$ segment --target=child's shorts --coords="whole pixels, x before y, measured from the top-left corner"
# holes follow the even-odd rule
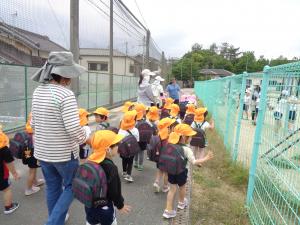
[[[34,169],[41,167],[40,166],[39,167],[38,162],[36,158],[32,157],[31,157],[27,159],[27,164],[29,168]]]
[[[296,118],[296,111],[289,111],[289,120],[294,121]]]
[[[86,217],[86,219],[89,224],[93,224],[110,225],[114,222],[115,218],[115,210],[112,202],[111,202],[106,206],[102,207],[90,208],[85,207]]]
[[[0,179],[0,191],[2,191],[6,189],[10,186],[10,183],[8,179]]]
[[[187,180],[188,169],[185,169],[183,172],[177,175],[174,175],[168,174],[168,182],[171,184],[176,184],[180,187],[186,184]]]

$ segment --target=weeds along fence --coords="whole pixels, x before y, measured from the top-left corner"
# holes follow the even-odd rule
[[[25,126],[25,124],[31,109],[31,103],[33,91],[40,84],[31,80],[31,76],[40,68],[34,67],[2,64],[1,64],[0,65],[0,123],[2,124],[5,131],[11,131]],[[113,95],[113,103],[116,105],[130,99],[136,98],[138,77],[125,75],[114,75],[113,92],[109,91],[109,75],[107,74],[91,72],[88,72],[80,77],[79,85],[78,106],[84,108],[91,110],[101,106],[108,106],[111,92]]]
[[[294,224],[300,224],[300,104],[300,62],[273,67],[266,66],[262,73],[245,73],[224,78],[195,83],[195,91],[197,95],[212,114],[217,130],[224,140],[225,145],[233,160],[242,163],[249,171],[249,179],[247,197],[247,206],[252,224],[264,224],[268,225],[283,224],[289,225]],[[249,104],[246,108],[244,102]]]

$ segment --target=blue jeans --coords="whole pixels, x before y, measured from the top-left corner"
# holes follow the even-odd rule
[[[74,177],[77,170],[79,164],[78,159],[73,159],[73,157],[70,161],[64,162],[60,162],[54,163],[41,161],[40,163],[42,170],[46,183],[46,193],[48,212],[48,219],[46,225],[63,225],[65,222],[65,218],[69,208],[73,200],[72,183]]]

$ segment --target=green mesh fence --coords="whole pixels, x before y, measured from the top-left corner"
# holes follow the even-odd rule
[[[0,123],[3,125],[4,131],[11,131],[23,127],[25,124],[29,113],[31,109],[31,103],[33,91],[39,84],[31,80],[31,76],[39,69],[37,67],[33,67],[13,65],[0,64]],[[90,110],[100,106],[108,105],[109,103],[110,92],[109,87],[109,75],[105,74],[88,72],[88,73],[80,77],[80,90],[78,98],[78,106],[83,108],[90,109]],[[138,77],[132,76],[126,76],[114,75],[113,102],[116,104],[136,97]]]
[[[249,180],[247,198],[247,206],[251,223],[271,225],[280,224],[300,224],[300,121],[299,117],[300,111],[300,62],[273,67],[266,67],[263,73],[247,73],[219,79],[200,82],[195,83],[195,91],[197,95],[212,114],[217,130],[224,139],[224,143],[233,160],[237,160],[249,169]]]

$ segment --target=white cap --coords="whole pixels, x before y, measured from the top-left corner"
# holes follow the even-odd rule
[[[156,76],[155,79],[162,82],[163,81],[165,81],[165,79],[164,79],[160,76]]]
[[[147,75],[152,76],[156,76],[156,74],[155,73],[150,71]]]
[[[148,69],[144,69],[141,73],[143,76],[148,75],[150,74],[148,73],[152,72]]]
[[[288,96],[288,90],[283,90],[282,93],[282,95],[287,96]]]
[[[161,74],[161,70],[156,70],[158,71],[153,71],[156,75],[160,75]]]

